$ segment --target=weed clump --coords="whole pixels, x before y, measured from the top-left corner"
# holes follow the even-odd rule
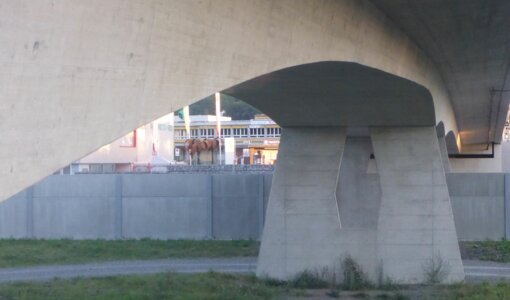
[[[306,270],[296,275],[290,282],[290,285],[295,288],[304,289],[318,289],[327,288],[331,285],[326,278],[324,278],[317,272]]]
[[[363,271],[361,267],[355,260],[348,256],[348,257],[344,258],[342,262],[342,269],[343,275],[342,288],[348,290],[358,290],[366,288],[372,287],[372,285]]]
[[[440,253],[436,253],[430,258],[424,262],[423,267],[425,282],[429,284],[438,284],[443,282],[448,276],[450,274],[451,268],[450,264],[441,257]]]

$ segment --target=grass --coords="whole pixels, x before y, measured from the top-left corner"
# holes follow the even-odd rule
[[[451,287],[444,287],[450,291],[450,296],[454,299],[484,300],[497,300],[510,299],[510,283],[505,283],[501,282],[496,284],[490,284],[486,283],[475,285],[463,284],[455,285]]]
[[[292,282],[275,284],[270,281],[258,279],[249,275],[233,275],[209,272],[200,274],[182,274],[170,273],[151,275],[122,276],[99,278],[86,278],[67,280],[54,280],[47,282],[31,282],[0,284],[0,299],[112,299],[179,299],[183,300],[192,299],[248,299],[328,299],[387,299],[402,300],[406,299],[443,300],[501,300],[510,299],[510,283],[485,284],[459,284],[450,286],[440,285],[433,285],[403,286],[397,291],[368,290],[354,291],[318,289],[299,289],[292,286]]]
[[[218,299],[226,300],[231,299],[275,299],[302,294],[302,292],[285,286],[279,286],[269,285],[253,276],[237,276],[210,272],[201,274],[180,274],[170,273],[153,275],[123,276],[88,279],[58,280],[42,283],[24,283],[0,284],[0,299],[108,299],[112,300],[121,299]]]
[[[221,257],[258,256],[259,242],[251,240],[218,241],[214,240],[173,240],[169,241],[144,239],[140,240],[117,240],[113,241],[103,240],[41,240],[27,239],[23,240],[4,239],[0,241],[0,268],[37,265],[64,264],[72,264],[119,260],[134,260],[176,258],[213,257]]]
[[[171,241],[146,239],[138,240],[71,240],[67,239],[57,240],[13,239],[0,239],[0,268],[7,267],[59,264],[72,264],[119,260],[135,260],[171,258],[222,257],[257,256],[260,243],[252,240],[219,241],[215,240],[169,240]],[[477,259],[504,262],[510,262],[510,241],[504,240],[500,241],[460,242],[461,251],[464,259]]]
[[[335,284],[325,279],[322,273],[304,273],[289,282],[265,279],[257,279],[253,276],[220,274],[211,272],[203,274],[167,274],[123,276],[100,278],[86,278],[67,280],[55,280],[47,282],[29,282],[0,284],[0,299],[243,299],[313,299],[313,297],[348,299],[428,299],[490,300],[510,299],[510,283],[485,284],[460,284],[449,286],[442,285],[398,286],[386,290],[383,286],[364,285],[354,288],[344,284]],[[100,240],[5,240],[0,240],[0,267],[9,267],[56,264],[68,264],[120,260],[133,260],[173,258],[258,256],[259,242],[248,240],[220,241],[208,240],[118,240],[114,241]],[[510,262],[510,241],[460,242],[463,255],[467,253],[473,258],[506,262]]]
[[[477,259],[490,261],[503,262],[510,262],[510,241],[506,240],[499,241],[487,241],[465,242],[459,242],[463,259]]]

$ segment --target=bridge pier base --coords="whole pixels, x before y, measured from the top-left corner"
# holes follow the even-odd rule
[[[331,266],[338,258],[340,223],[338,206],[335,194],[338,177],[338,171],[342,156],[347,129],[339,127],[331,128],[284,128],[280,143],[277,165],[275,171],[267,211],[257,269],[258,275],[282,279],[287,279],[303,270],[310,270],[318,267]]]
[[[326,268],[340,279],[342,275],[341,260],[351,256],[362,268],[371,281],[388,278],[400,283],[418,283],[426,281],[427,273],[442,263],[444,282],[463,281],[464,276],[446,181],[435,129],[431,127],[408,127],[370,128],[370,137],[347,137],[345,127],[323,128],[284,128],[267,211],[256,275],[288,280],[304,270],[323,272]]]

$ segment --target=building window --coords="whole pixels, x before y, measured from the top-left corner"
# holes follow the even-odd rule
[[[227,137],[231,136],[231,129],[229,128],[223,128],[221,129],[222,135],[222,136]]]
[[[102,169],[103,165],[101,164],[90,164],[89,167],[90,168],[89,171],[91,173],[102,173],[103,171],[103,167]]]

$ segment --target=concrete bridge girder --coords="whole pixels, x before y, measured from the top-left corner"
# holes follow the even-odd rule
[[[2,68],[0,75],[0,106],[2,141],[0,152],[0,199],[4,199],[77,159],[112,141],[140,125],[218,91],[229,89],[247,80],[282,69],[315,62],[334,61],[354,62],[416,82],[430,91],[436,121],[443,121],[447,130],[456,134],[456,122],[446,90],[434,64],[383,14],[368,1],[252,1],[246,0],[198,1],[115,1],[52,1],[1,1],[0,61]]]

